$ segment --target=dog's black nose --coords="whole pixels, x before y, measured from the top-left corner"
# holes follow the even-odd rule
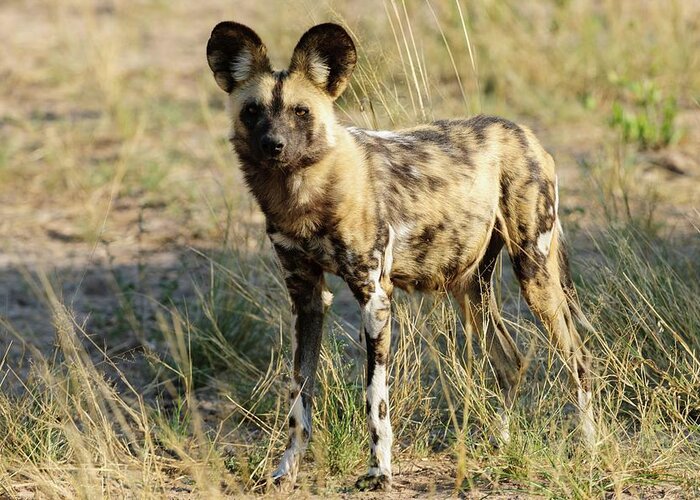
[[[280,156],[285,146],[285,141],[282,137],[274,135],[265,135],[261,140],[261,148],[265,154],[272,158]]]

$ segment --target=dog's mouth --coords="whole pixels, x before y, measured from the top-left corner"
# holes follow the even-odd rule
[[[234,138],[231,142],[237,155],[250,167],[259,169],[289,173],[308,167],[318,160],[318,155],[310,154],[303,152],[289,150],[277,155],[271,155],[264,152],[255,144],[247,141],[236,141]]]
[[[247,145],[246,149],[247,154],[245,153],[241,154],[241,151],[237,150],[238,155],[247,157],[247,162],[260,168],[265,169],[288,170],[293,162],[291,158],[287,154],[281,155],[270,155],[263,152],[251,145]]]
[[[289,158],[280,156],[273,157],[267,156],[261,157],[261,162],[267,166],[268,168],[282,170],[289,170],[291,163]]]
[[[307,161],[307,157],[304,155],[295,155],[283,154],[285,155],[271,157],[267,155],[260,155],[258,162],[264,167],[272,170],[276,170],[287,173],[291,173],[307,167],[314,162]]]

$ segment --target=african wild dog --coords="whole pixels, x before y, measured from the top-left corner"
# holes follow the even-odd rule
[[[323,23],[308,30],[295,46],[289,70],[273,71],[259,36],[247,26],[224,21],[215,27],[207,46],[208,61],[218,85],[228,94],[233,130],[231,139],[247,184],[266,216],[267,232],[280,261],[296,315],[293,382],[290,392],[289,443],[273,479],[295,481],[300,461],[311,434],[312,395],[321,342],[324,313],[333,297],[324,285],[324,272],[335,273],[345,281],[361,306],[367,350],[367,418],[371,441],[370,471],[356,482],[360,489],[389,488],[391,481],[392,430],[390,425],[387,374],[391,332],[391,299],[394,286],[407,290],[447,290],[457,298],[472,328],[484,337],[507,408],[512,403],[522,366],[521,354],[506,329],[495,303],[491,282],[495,259],[505,245],[527,302],[559,345],[566,361],[577,396],[583,433],[590,443],[595,440],[590,387],[589,357],[572,319],[589,328],[581,312],[570,276],[557,212],[558,194],[553,160],[528,129],[497,117],[479,116],[465,120],[446,120],[395,132],[380,132],[340,126],[334,112],[334,102],[345,89],[357,59],[354,43],[343,27]],[[504,413],[502,438],[508,439],[508,423]]]

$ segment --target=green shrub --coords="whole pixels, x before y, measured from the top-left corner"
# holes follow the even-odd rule
[[[678,109],[677,101],[675,97],[665,95],[653,82],[647,81],[622,83],[622,96],[613,102],[609,122],[612,127],[620,131],[623,142],[635,144],[642,150],[657,149],[671,145],[678,141],[680,137],[680,132],[674,124]]]

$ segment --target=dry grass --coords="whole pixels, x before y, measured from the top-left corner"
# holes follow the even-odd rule
[[[0,179],[3,299],[0,321],[0,497],[113,497],[238,496],[259,492],[285,442],[283,389],[288,368],[289,305],[262,231],[261,218],[243,187],[227,142],[223,100],[207,70],[203,50],[210,29],[220,19],[235,18],[256,28],[281,66],[304,27],[326,19],[343,20],[357,39],[361,61],[350,90],[339,104],[344,121],[380,129],[478,112],[498,113],[527,122],[552,146],[561,169],[564,224],[576,245],[575,275],[598,334],[588,340],[597,360],[595,396],[601,443],[593,456],[579,447],[561,363],[521,302],[506,270],[502,296],[509,322],[528,358],[527,380],[513,415],[512,443],[495,449],[488,441],[499,401],[488,361],[482,356],[470,357],[453,306],[439,297],[400,296],[396,304],[391,382],[398,497],[418,494],[571,497],[668,495],[692,498],[700,494],[700,280],[696,170],[670,177],[650,168],[651,155],[700,155],[698,117],[700,6],[697,2],[605,1],[475,2],[331,2],[322,8],[307,2],[244,4],[232,12],[221,2],[5,1],[0,8],[0,27],[6,35],[0,60]],[[314,436],[299,494],[344,495],[366,459],[363,389],[363,347],[358,344],[352,304],[335,281],[338,297],[323,347]],[[613,110],[625,110],[625,126],[640,133],[625,135]],[[670,131],[663,113],[674,105]]]

